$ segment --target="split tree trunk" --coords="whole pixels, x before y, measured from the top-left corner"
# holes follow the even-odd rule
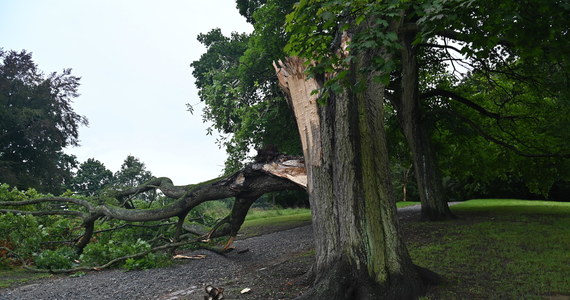
[[[315,277],[315,286],[301,299],[405,299],[414,298],[422,292],[423,286],[401,239],[397,224],[394,195],[390,179],[383,124],[383,113],[382,100],[385,87],[379,84],[371,84],[365,93],[345,92],[331,96],[325,105],[317,105],[316,98],[311,92],[320,86],[315,79],[307,79],[303,62],[300,58],[289,58],[276,69],[280,84],[292,103],[302,140],[315,235],[316,261],[313,270]],[[359,65],[353,66],[353,71],[364,65],[366,60],[361,56]],[[357,72],[353,72],[352,78],[355,82],[360,79]]]
[[[399,122],[408,143],[413,159],[413,164],[420,197],[421,205],[422,218],[429,220],[442,220],[451,218],[454,216],[449,209],[443,190],[441,177],[435,153],[432,146],[429,133],[422,118],[422,114],[419,97],[418,76],[418,67],[416,50],[412,43],[416,35],[416,31],[407,31],[403,30],[400,36],[401,45],[402,71],[400,98],[395,100]]]

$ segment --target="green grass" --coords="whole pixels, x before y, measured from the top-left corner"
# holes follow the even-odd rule
[[[246,217],[246,221],[249,221],[259,219],[278,217],[282,216],[303,215],[309,215],[309,219],[311,213],[310,209],[304,208],[296,208],[274,209],[267,210],[263,209],[257,209],[253,208],[249,210],[249,211]]]
[[[242,228],[255,226],[259,226],[277,224],[294,223],[298,222],[311,221],[311,216],[310,212],[305,212],[307,213],[302,213],[290,215],[285,215],[268,217],[262,218],[260,217],[252,219],[246,220],[243,225]]]
[[[250,209],[243,225],[240,231],[243,235],[242,238],[263,234],[300,226],[310,224],[311,220],[311,211],[307,208],[288,208],[284,209]],[[397,207],[402,207],[415,205],[419,205],[419,202],[397,202]]]
[[[509,199],[475,199],[460,203],[451,207],[451,210],[455,212],[489,212],[496,213],[519,214],[523,213],[542,214],[555,214],[566,215],[570,214],[570,202],[537,201]]]
[[[309,209],[284,209],[282,210],[260,210],[258,211],[254,210],[250,212],[240,230],[241,238],[245,238],[269,233],[296,227],[311,224],[311,213]]]
[[[33,273],[29,271],[25,270],[21,268],[8,269],[10,270],[0,269],[0,288],[5,288],[10,287],[16,285],[24,284],[30,281],[43,278],[53,276],[45,273]]]
[[[461,220],[429,223],[415,223],[416,231],[424,231],[429,237],[424,240],[416,240],[409,243],[410,253],[415,263],[442,274],[447,280],[446,284],[431,291],[429,299],[464,299],[469,298],[484,299],[540,299],[552,295],[570,295],[570,226],[570,203],[538,201],[504,200],[490,199],[492,200],[472,200],[452,207],[453,211],[460,216]]]
[[[408,207],[406,206],[420,205],[420,202],[407,201],[405,202],[399,201],[401,202],[396,202],[396,203],[397,208]]]

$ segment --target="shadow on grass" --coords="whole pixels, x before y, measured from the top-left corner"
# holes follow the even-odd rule
[[[542,299],[554,297],[562,297],[556,299],[569,299],[570,291],[570,212],[570,203],[542,202],[511,200],[472,200],[451,208],[461,219],[441,222],[411,222],[403,225],[404,233],[411,256],[415,263],[428,268],[444,276],[446,284],[430,289],[427,299]]]

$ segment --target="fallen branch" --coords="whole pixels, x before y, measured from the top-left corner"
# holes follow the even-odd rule
[[[94,271],[99,271],[107,268],[119,262],[126,261],[127,259],[143,257],[151,253],[172,248],[175,248],[197,242],[195,241],[185,241],[183,242],[171,243],[155,247],[145,251],[138,253],[130,255],[123,256],[112,260],[102,265],[93,267],[80,267],[68,269],[40,269],[31,267],[24,262],[23,263],[23,268],[30,271],[35,272],[42,273],[61,274],[81,272]]]
[[[154,178],[145,183],[133,188],[112,193],[119,203],[133,195],[152,190],[160,190],[165,196],[175,200],[170,204],[163,207],[151,209],[130,209],[103,203],[95,204],[86,200],[67,197],[48,197],[24,201],[6,201],[0,202],[0,213],[9,213],[39,215],[66,215],[81,218],[84,232],[75,242],[75,246],[79,254],[92,240],[94,234],[118,229],[130,226],[137,227],[176,225],[176,231],[172,243],[156,247],[144,252],[115,259],[103,265],[96,267],[82,267],[70,269],[45,270],[33,268],[25,264],[26,269],[37,272],[68,273],[106,268],[118,262],[131,258],[141,257],[153,251],[175,248],[195,241],[177,242],[182,236],[182,231],[200,235],[199,231],[185,223],[186,217],[190,211],[200,204],[209,201],[234,197],[234,205],[230,214],[218,223],[209,231],[207,238],[231,236],[223,250],[204,247],[203,248],[222,255],[227,252],[245,219],[246,214],[253,203],[261,196],[266,193],[287,190],[306,188],[306,175],[303,158],[280,155],[273,157],[271,161],[252,163],[241,170],[229,176],[191,185],[176,186],[166,177]],[[129,222],[142,222],[166,220],[173,217],[178,217],[178,222],[153,225],[146,225],[126,224],[113,228],[96,231],[94,226],[99,219],[114,219]],[[9,209],[5,207],[18,207],[41,204],[44,203],[60,203],[66,208],[62,210],[40,210],[30,211],[13,209]]]

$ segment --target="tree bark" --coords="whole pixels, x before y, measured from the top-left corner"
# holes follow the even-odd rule
[[[280,84],[293,106],[303,144],[307,174],[307,182],[315,232],[316,260],[313,267],[315,286],[300,299],[413,299],[423,291],[423,285],[400,237],[395,210],[395,197],[391,184],[383,123],[383,111],[382,102],[384,86],[366,78],[360,78],[357,71],[367,63],[364,56],[357,58],[358,64],[352,66],[352,83],[365,79],[369,84],[365,93],[358,93],[350,90],[331,96],[325,105],[317,105],[316,98],[311,92],[320,86],[314,78],[307,79],[303,59],[289,58],[275,67]]]
[[[433,221],[452,218],[454,216],[449,209],[442,185],[442,180],[437,163],[436,156],[431,143],[429,132],[423,118],[419,97],[417,52],[413,42],[417,33],[414,29],[400,32],[402,75],[399,94],[400,98],[393,101],[397,109],[397,113],[400,124],[412,154],[414,169],[420,197],[422,218]]]

